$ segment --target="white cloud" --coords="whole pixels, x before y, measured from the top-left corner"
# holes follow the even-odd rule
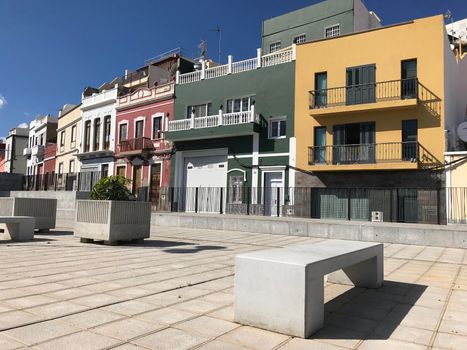
[[[4,96],[0,94],[0,109],[1,109],[7,105],[7,101]]]
[[[22,123],[17,126],[19,128],[29,128],[29,125],[26,123]]]

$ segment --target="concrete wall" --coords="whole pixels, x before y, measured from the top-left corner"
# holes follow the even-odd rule
[[[184,214],[152,213],[152,225],[221,230],[272,234],[324,238],[392,243],[457,248],[467,248],[467,225],[445,226],[412,224],[379,223],[303,219],[271,218],[265,217],[217,215]]]

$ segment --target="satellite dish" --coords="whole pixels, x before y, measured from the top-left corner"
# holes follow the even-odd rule
[[[464,122],[460,124],[457,129],[457,132],[459,139],[463,141],[463,142],[467,142],[467,122]]]

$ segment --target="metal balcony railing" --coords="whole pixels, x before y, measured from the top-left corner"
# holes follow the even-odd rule
[[[324,89],[310,91],[310,109],[317,109],[341,106],[346,106],[395,100],[418,99],[419,83],[417,78],[394,80],[374,83]]]
[[[309,165],[337,165],[360,164],[367,164],[389,162],[408,162],[417,163],[420,158],[420,143],[416,142],[397,142],[370,144],[332,145],[334,146],[317,146],[309,147]]]
[[[150,150],[154,148],[151,139],[143,137],[142,138],[138,138],[127,140],[121,141],[119,145],[120,154],[121,153],[133,152],[137,151]]]

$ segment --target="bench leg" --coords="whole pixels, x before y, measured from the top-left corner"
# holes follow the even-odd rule
[[[5,231],[5,238],[9,239],[13,241],[26,241],[34,239],[34,222],[24,222],[22,223],[8,223],[4,225]]]
[[[384,274],[383,267],[383,255],[378,255],[373,258],[335,272],[328,275],[328,282],[342,284],[348,284],[368,288],[380,288],[383,283]]]
[[[324,323],[324,280],[322,276],[320,277],[322,278],[307,280],[306,286],[305,305],[305,317],[304,334],[300,336],[304,338],[310,338],[313,334],[317,332],[323,327]]]

